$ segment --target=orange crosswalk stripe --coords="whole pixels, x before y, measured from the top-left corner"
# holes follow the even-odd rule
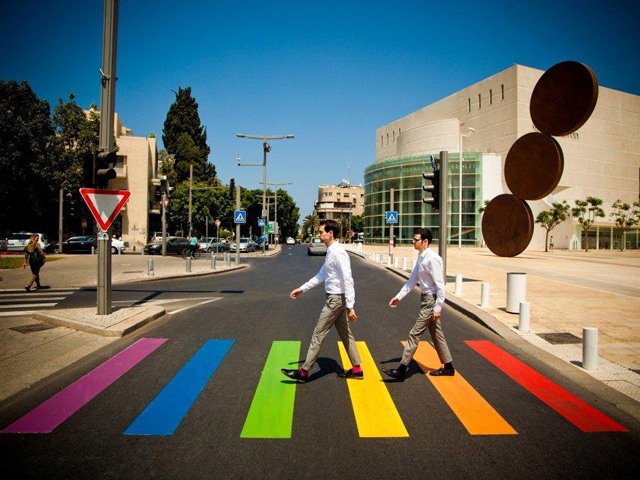
[[[504,435],[517,434],[515,429],[466,381],[458,370],[455,375],[450,377],[434,377],[427,374],[428,372],[439,368],[441,364],[436,351],[431,344],[425,341],[421,341],[415,354],[414,359],[425,373],[428,378],[467,430],[472,435]],[[407,342],[402,342],[404,346]]]

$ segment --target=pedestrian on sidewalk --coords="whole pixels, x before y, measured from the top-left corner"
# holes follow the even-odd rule
[[[441,257],[429,248],[433,238],[432,233],[429,229],[424,228],[418,230],[414,233],[413,242],[414,247],[420,254],[408,280],[398,293],[389,302],[390,308],[395,308],[398,304],[412,289],[415,285],[419,285],[421,296],[421,305],[418,317],[411,331],[399,365],[396,369],[383,369],[384,373],[402,382],[406,376],[407,369],[417,349],[420,340],[425,331],[429,330],[433,343],[443,367],[428,373],[434,376],[451,376],[455,373],[450,352],[445,339],[440,320],[442,307],[445,300],[445,290],[443,266]]]
[[[351,269],[349,256],[345,249],[337,240],[340,230],[339,224],[334,220],[321,220],[319,230],[320,239],[327,247],[327,251],[324,264],[316,275],[300,287],[291,291],[290,297],[294,299],[324,281],[326,296],[326,300],[315,327],[305,361],[300,369],[280,369],[284,375],[299,382],[307,382],[310,371],[316,362],[325,339],[331,328],[335,327],[346,350],[352,365],[349,370],[339,373],[340,377],[350,379],[362,379],[364,374],[360,366],[360,358],[350,326],[350,322],[355,322],[358,318],[354,309],[355,297],[355,292]]]
[[[39,234],[32,234],[29,241],[24,250],[25,252],[25,259],[23,263],[23,269],[26,268],[27,263],[29,264],[32,274],[32,275],[28,283],[26,284],[25,289],[28,292],[35,281],[37,290],[41,288],[39,273],[41,268],[46,261],[45,255],[39,243]]]

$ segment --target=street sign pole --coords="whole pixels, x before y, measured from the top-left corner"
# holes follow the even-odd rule
[[[98,234],[97,242],[98,250],[98,258],[97,273],[98,277],[97,294],[97,315],[107,315],[112,313],[111,298],[111,242],[107,232],[100,230]]]
[[[391,223],[389,229],[389,253],[391,264],[391,266],[394,266],[394,229],[394,225],[395,224]],[[394,211],[394,189],[392,186],[390,189],[390,211]]]

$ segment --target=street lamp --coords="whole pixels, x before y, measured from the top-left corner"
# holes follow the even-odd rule
[[[458,214],[459,218],[458,247],[461,248],[462,242],[462,193],[463,195],[462,185],[463,175],[462,177],[463,163],[463,137],[467,138],[473,135],[475,131],[475,129],[469,126],[466,133],[460,132],[460,140],[459,175],[459,210]]]
[[[266,219],[266,196],[267,174],[267,154],[272,149],[268,142],[272,140],[289,139],[293,139],[295,135],[265,136],[260,136],[241,134],[235,134],[239,138],[254,139],[263,141],[263,164],[244,164],[240,162],[240,158],[238,154],[237,161],[238,166],[263,166],[263,182],[262,180],[263,188],[262,211],[262,217]],[[263,254],[265,251],[265,244],[263,241]]]
[[[276,191],[274,196],[275,196],[274,218],[274,242],[277,237],[279,240],[279,228],[277,220],[277,200],[278,196]],[[281,183],[267,183],[267,185],[274,186],[278,186],[291,185],[294,183],[290,182],[285,182]]]

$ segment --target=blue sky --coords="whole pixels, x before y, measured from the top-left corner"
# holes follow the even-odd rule
[[[203,125],[207,128],[210,157],[223,183],[234,177],[238,186],[261,188],[262,168],[236,167],[236,155],[249,164],[263,161],[260,141],[236,139],[235,134],[271,135],[294,134],[296,139],[273,141],[268,161],[268,183],[294,182],[286,188],[300,207],[301,218],[312,213],[319,184],[337,184],[343,179],[362,184],[364,169],[375,161],[375,129],[518,63],[543,70],[563,60],[578,60],[594,68],[602,86],[640,95],[639,31],[640,1],[470,1],[392,0],[312,1],[119,0],[116,110],[125,125],[142,137],[154,132],[161,143],[163,123],[178,87],[191,87]],[[99,105],[103,0],[0,0],[0,79],[27,81],[38,96],[52,105],[73,91],[80,106]]]

